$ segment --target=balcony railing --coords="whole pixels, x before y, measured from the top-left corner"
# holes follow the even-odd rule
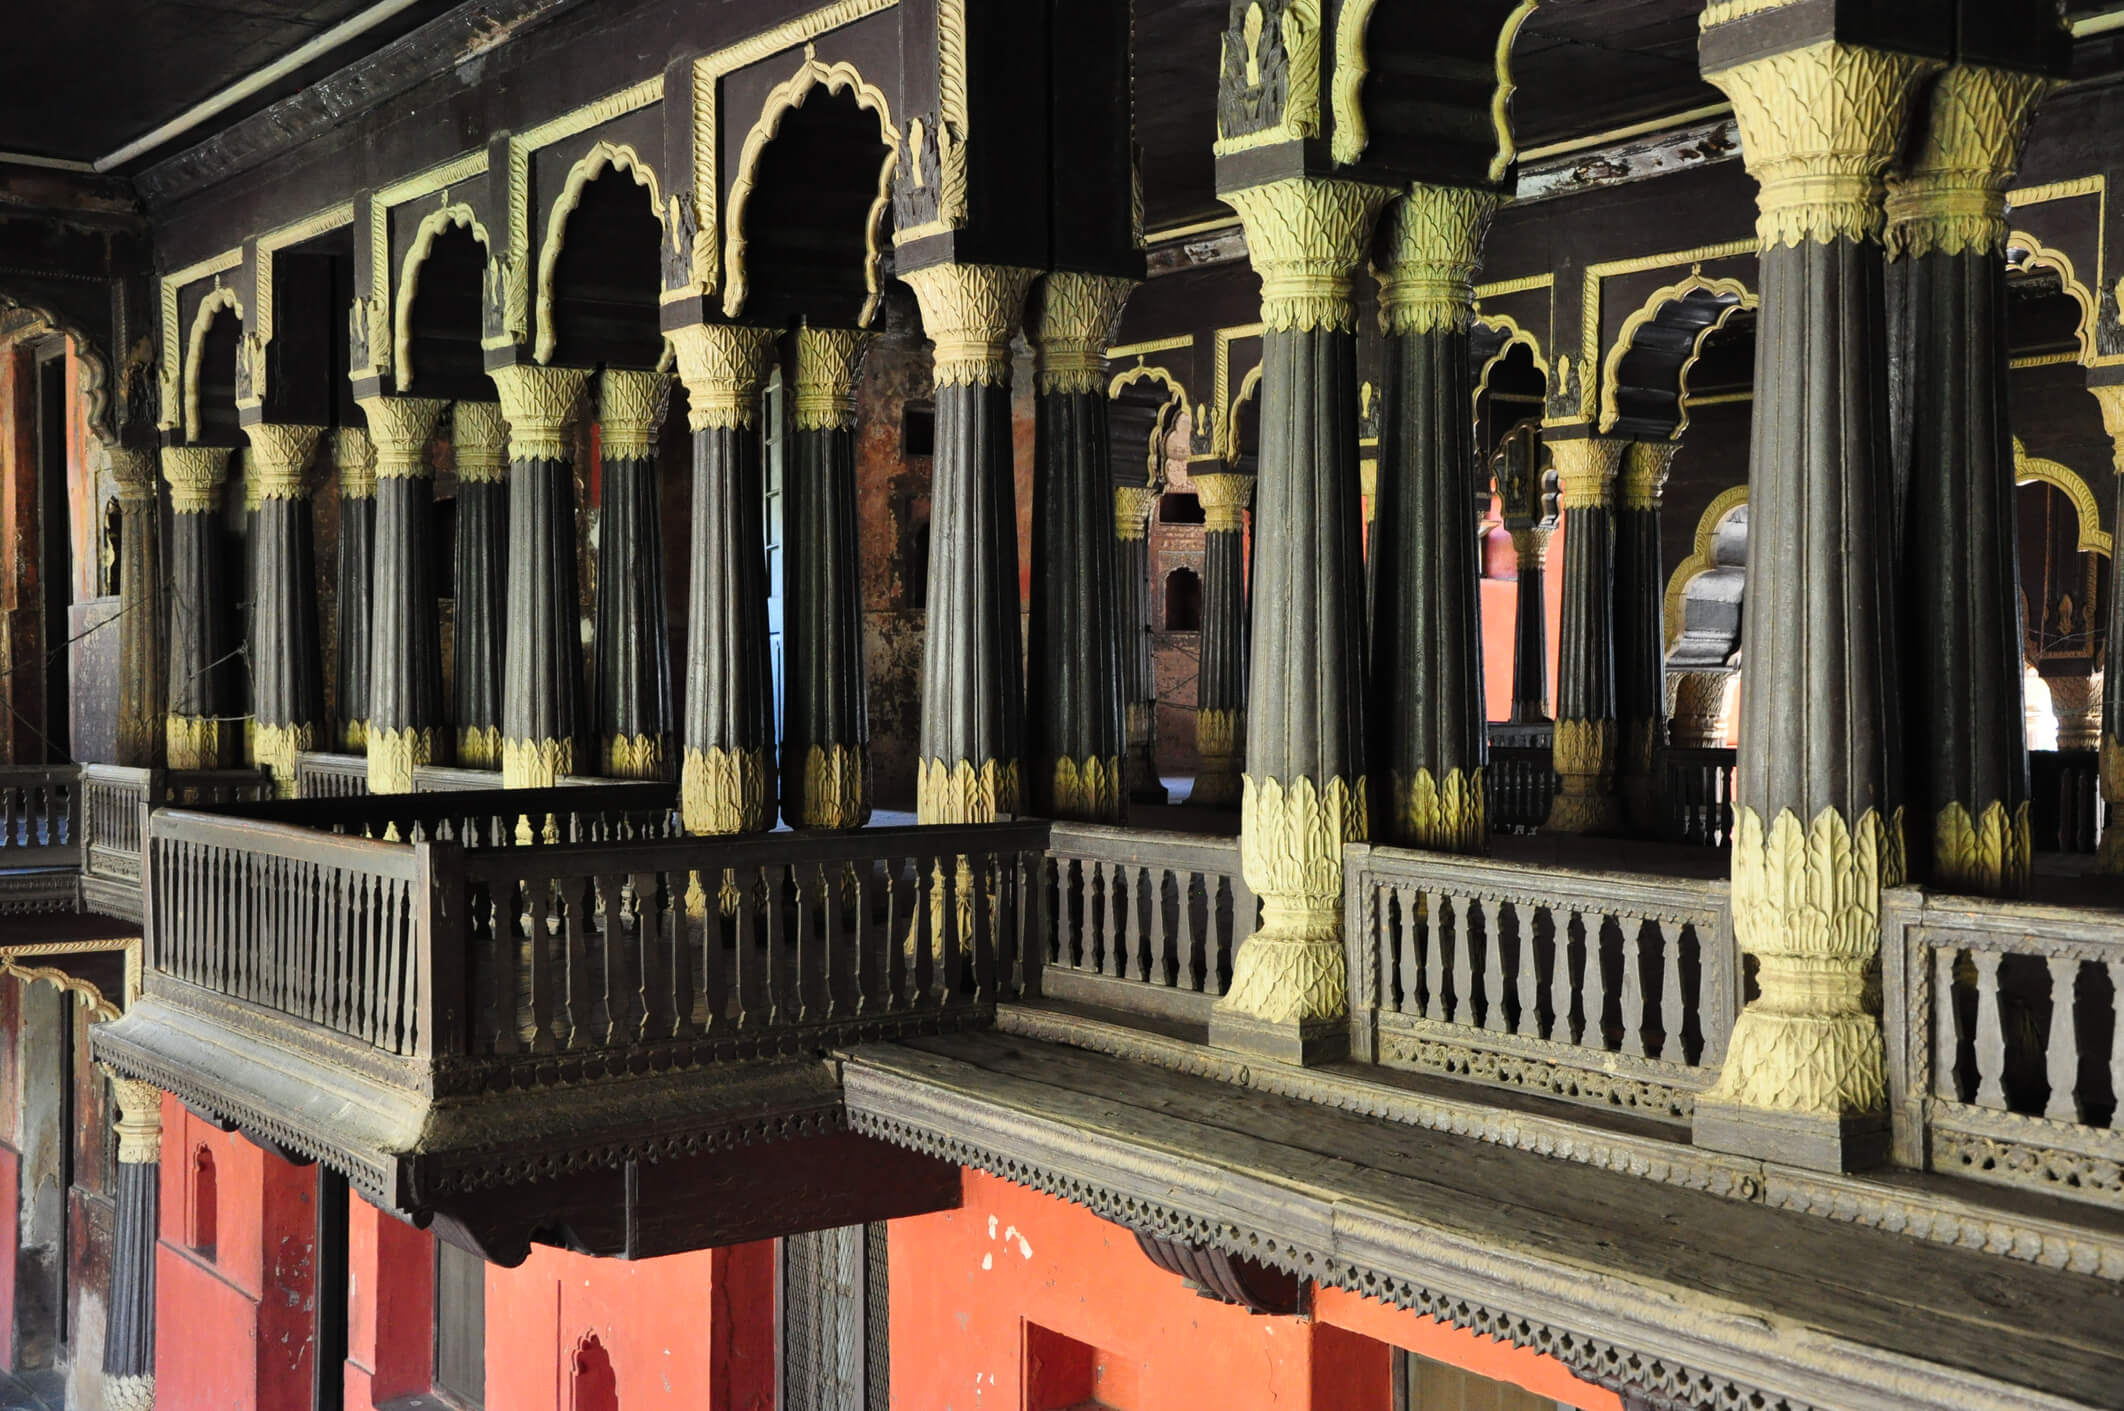
[[[0,913],[73,909],[77,892],[76,872],[81,858],[78,819],[80,771],[73,765],[0,768]]]
[[[258,801],[271,796],[271,780],[256,770],[170,771],[93,763],[82,767],[80,889],[84,910],[137,921],[143,919],[142,858],[148,818],[153,809],[167,805],[199,807]]]
[[[2098,751],[2090,750],[2030,750],[2029,755],[2031,782],[2031,833],[2035,852],[2091,853],[2097,850],[2101,810]]]
[[[1666,747],[1659,752],[1661,832],[1667,842],[1698,846],[1723,847],[1730,842],[1733,820],[1737,752],[1729,748]]]
[[[369,792],[366,755],[323,752],[298,752],[295,763],[296,795],[300,798],[345,798],[366,796]],[[424,764],[413,769],[414,792],[492,791],[502,787],[499,771]],[[580,776],[562,776],[557,782],[563,785],[605,785],[612,781]]]

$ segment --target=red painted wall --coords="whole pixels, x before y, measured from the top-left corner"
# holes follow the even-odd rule
[[[19,1202],[20,1156],[12,1147],[0,1145],[0,1249],[6,1252],[0,1259],[0,1366],[16,1371],[15,1350],[13,1337],[16,1259],[15,1252],[19,1247]]]
[[[1618,1395],[1580,1379],[1560,1362],[1538,1352],[1485,1337],[1337,1288],[1315,1286],[1313,1314],[1316,1320],[1522,1389],[1580,1411],[1624,1411]]]
[[[316,1173],[271,1156],[238,1135],[221,1133],[194,1118],[173,1098],[164,1099],[156,1308],[158,1402],[164,1406],[232,1411],[305,1411],[311,1403],[315,1279]],[[216,1227],[212,1260],[190,1247],[195,1152],[204,1147],[214,1162]]]
[[[1494,722],[1510,719],[1518,589],[1515,558],[1507,551],[1501,562],[1493,551],[1486,572],[1508,576],[1485,576],[1480,582],[1480,607],[1483,636],[1483,669],[1487,719]],[[1561,633],[1563,551],[1567,529],[1560,523],[1552,534],[1544,558],[1544,590],[1548,660],[1547,682],[1550,716],[1554,715]]]
[[[435,1253],[432,1236],[376,1209],[361,1198],[349,1199],[348,1278],[348,1352],[344,1372],[345,1411],[374,1411],[379,1402],[430,1390],[433,1378]]]
[[[541,1247],[517,1270],[488,1267],[486,1283],[486,1403],[497,1411],[579,1411],[571,1376],[576,1351],[593,1335],[610,1358],[620,1411],[772,1411],[774,1403],[774,1260],[772,1244],[762,1243],[641,1261],[599,1260]]]

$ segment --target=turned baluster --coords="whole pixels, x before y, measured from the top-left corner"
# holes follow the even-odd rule
[[[1662,924],[1662,967],[1660,1009],[1662,1036],[1658,1057],[1667,1062],[1686,1062],[1684,1035],[1687,1017],[1682,990],[1680,955],[1682,945],[1683,925],[1675,920]]]
[[[1472,1026],[1474,1022],[1473,1001],[1472,963],[1464,912],[1459,897],[1442,893],[1441,924],[1450,928],[1450,964],[1451,1008],[1440,1016],[1455,1024]]]
[[[1957,1102],[1962,1100],[1957,1069],[1960,1034],[1955,997],[1955,966],[1961,952],[1952,946],[1933,950],[1932,1018],[1933,1022],[1933,1059],[1932,1088],[1934,1095],[1943,1100]]]
[[[2002,1082],[2004,1059],[2004,1048],[1998,979],[2001,957],[1998,952],[1980,951],[1972,952],[1977,976],[1977,1001],[1975,1053],[1979,1081],[1975,1102],[1981,1106],[2003,1109],[2006,1105]]]
[[[1644,934],[1654,925],[1649,918],[1622,917],[1619,922],[1623,937],[1621,1003],[1623,1028],[1622,1050],[1626,1055],[1643,1058],[1646,1054],[1644,1039],[1644,996],[1640,964]]]
[[[1421,963],[1419,952],[1419,928],[1422,922],[1418,897],[1414,889],[1404,887],[1395,889],[1400,935],[1401,959],[1399,974],[1399,1011],[1406,1014],[1422,1014]]]
[[[1537,909],[1522,901],[1514,901],[1512,905],[1518,964],[1517,985],[1518,1015],[1512,1033],[1532,1038],[1540,1038],[1539,999],[1539,983],[1536,938]]]
[[[2044,1116],[2057,1121],[2079,1123],[2082,1115],[2077,1093],[2078,1044],[2074,1003],[2077,973],[2080,963],[2077,958],[2053,955],[2047,959],[2051,988],[2051,1012],[2046,1063],[2049,1094]]]
[[[1484,937],[1483,1029],[1493,1032],[1506,1032],[1507,1026],[1502,950],[1501,903],[1492,900],[1482,913],[1484,921]],[[1483,905],[1483,898],[1469,898],[1466,910],[1471,918]]]

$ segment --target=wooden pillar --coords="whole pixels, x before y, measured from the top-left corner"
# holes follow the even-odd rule
[[[509,527],[507,573],[509,614],[505,636],[501,767],[503,788],[545,788],[578,769],[576,750],[585,728],[571,427],[581,407],[589,376],[586,370],[517,364],[490,370],[509,429]]]
[[[1468,335],[1473,303],[1472,277],[1498,197],[1489,191],[1416,185],[1387,211],[1380,315],[1388,346],[1386,444],[1382,449],[1369,556],[1374,587],[1371,633],[1371,724],[1381,821],[1389,840],[1403,846],[1479,854],[1488,847],[1483,773],[1487,759],[1476,538],[1469,532],[1467,478],[1473,456]]]
[[[1242,774],[1247,731],[1247,595],[1245,579],[1245,517],[1255,489],[1254,475],[1223,470],[1191,475],[1205,518],[1201,651],[1198,673],[1196,740],[1200,764],[1187,803],[1206,807],[1237,808],[1242,800]]]
[[[324,713],[321,645],[317,611],[312,518],[306,473],[325,430],[317,426],[262,424],[243,428],[251,443],[250,479],[257,485],[258,506],[251,519],[251,550],[255,573],[250,623],[255,762],[271,772],[276,792],[283,797],[295,796],[295,755],[315,748]]]
[[[787,498],[783,768],[781,772],[782,814],[792,828],[860,828],[871,815],[871,793],[861,591],[858,564],[855,464],[856,387],[870,335],[850,330],[806,327],[795,334],[795,426]]]
[[[1908,322],[1904,389],[1910,477],[1903,517],[1904,704],[1912,814],[1908,831],[1913,875],[1956,893],[2009,897],[2026,894],[2030,873],[2029,783],[2024,718],[2013,444],[2008,402],[2005,193],[2046,78],[2002,69],[1956,65],[1936,79],[1918,147],[1906,171],[1890,183],[1887,244]]]
[[[508,543],[507,428],[497,403],[460,401],[452,408],[452,440],[457,482],[453,554],[455,609],[453,671],[457,761],[462,767],[497,770],[501,767],[502,689],[508,616]]]
[[[161,452],[162,473],[171,490],[172,526],[166,757],[171,769],[207,769],[225,767],[232,762],[238,733],[231,725],[229,657],[235,645],[235,626],[226,588],[220,501],[230,453],[226,447],[165,447]]]
[[[2118,658],[2124,651],[2124,575],[2118,574],[2118,556],[2112,555],[2111,613],[2107,637],[2108,664],[2104,672],[2100,720],[2098,726],[2101,795],[2108,812],[2097,861],[2097,871],[2109,875],[2124,875],[2124,665]],[[2112,442],[2119,497],[2124,497],[2124,382],[2091,388],[2100,405],[2105,428]]]
[[[110,447],[110,460],[120,513],[118,578],[119,596],[118,698],[116,734],[116,762],[122,765],[153,768],[163,761],[165,750],[164,714],[168,687],[168,642],[155,448]]]
[[[1537,523],[1514,525],[1508,523],[1508,531],[1514,548],[1517,572],[1515,604],[1515,641],[1511,720],[1515,725],[1549,722],[1546,632],[1545,565],[1553,525]]]
[[[761,452],[758,424],[761,392],[775,349],[772,330],[731,325],[694,325],[671,332],[680,377],[687,388],[693,444],[691,568],[680,796],[685,828],[696,835],[761,832],[772,826],[775,770],[773,724],[767,709],[772,668],[766,608],[765,549],[757,467]]]
[[[1156,688],[1151,636],[1151,597],[1148,525],[1161,491],[1155,484],[1131,483],[1117,486],[1113,492],[1114,550],[1120,679],[1124,705],[1125,762],[1124,773],[1128,802],[1163,806],[1170,799],[1156,766]],[[1133,467],[1119,467],[1116,475],[1133,477]]]
[[[369,719],[366,735],[369,789],[373,793],[408,793],[414,790],[413,771],[438,759],[438,731],[444,727],[438,600],[434,574],[433,473],[425,449],[446,403],[432,399],[375,396],[360,400],[377,454],[374,568],[370,591]]]
[[[1750,470],[1751,533],[1744,629],[1747,675],[1732,856],[1732,916],[1738,946],[1758,960],[1759,997],[1738,1015],[1716,1084],[1697,1101],[1694,1138],[1704,1146],[1828,1170],[1878,1161],[1887,1148],[1885,1063],[1876,978],[1881,890],[1903,880],[1883,267],[1883,173],[1902,145],[1912,93],[1935,60],[1830,40],[1764,55],[1745,40],[1731,64],[1715,69],[1717,26],[1704,34],[1706,77],[1733,98],[1749,170],[1760,184],[1761,303]]]
[[[342,428],[334,434],[334,459],[339,477],[340,509],[338,561],[336,708],[342,749],[356,753],[366,753],[370,707],[370,667],[376,504],[376,456],[373,442],[364,428]]]
[[[1560,785],[1544,829],[1568,833],[1612,833],[1620,826],[1620,809],[1614,792],[1618,736],[1614,667],[1614,492],[1627,442],[1585,436],[1551,443],[1559,478],[1566,533],[1558,692],[1553,754]]]
[[[110,1083],[118,1139],[108,1303],[103,1354],[103,1405],[111,1411],[151,1411],[155,1404],[155,1312],[161,1142],[161,1090],[150,1082],[112,1077]]]
[[[658,444],[671,389],[669,373],[607,369],[599,377],[601,503],[592,706],[605,775],[648,780],[667,779],[671,765],[672,695],[664,573]]]
[[[1342,936],[1343,845],[1368,836],[1364,746],[1364,584],[1357,461],[1358,397],[1352,276],[1367,254],[1374,219],[1393,192],[1349,181],[1290,178],[1222,193],[1241,215],[1253,263],[1263,280],[1263,374],[1247,767],[1242,784],[1240,853],[1245,880],[1263,902],[1262,925],[1238,948],[1230,990],[1212,1015],[1212,1042],[1297,1061],[1327,1061],[1347,1051],[1348,983]]]
[[[1654,765],[1665,738],[1665,687],[1664,578],[1660,520],[1663,492],[1677,447],[1673,441],[1632,443],[1627,450],[1619,478],[1614,523],[1614,621],[1615,696],[1618,727],[1618,792],[1630,826],[1647,837],[1658,832],[1658,782]]]
[[[1123,819],[1123,711],[1115,556],[1107,551],[1112,476],[1105,352],[1135,280],[1057,271],[1045,276],[1033,338],[1037,353],[1036,448],[1026,722],[1031,811],[1046,817],[1116,823]]]
[[[939,264],[902,274],[916,294],[934,351],[936,439],[933,461],[931,540],[917,788],[917,816],[922,823],[978,823],[1021,812],[1024,727],[1010,384],[1010,343],[1035,271],[1009,266]]]

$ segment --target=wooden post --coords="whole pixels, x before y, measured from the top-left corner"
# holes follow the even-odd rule
[[[1664,660],[1664,576],[1660,532],[1661,499],[1678,445],[1671,441],[1631,443],[1623,459],[1613,520],[1614,546],[1613,623],[1618,744],[1617,789],[1631,829],[1649,838],[1658,832],[1658,782],[1654,771],[1659,749],[1666,743]]]
[[[152,1083],[109,1075],[118,1141],[110,1275],[102,1364],[104,1405],[116,1411],[151,1411],[155,1404],[156,1261],[158,1245],[162,1091]]]
[[[671,768],[672,696],[664,583],[658,440],[669,398],[669,373],[607,369],[599,377],[601,501],[591,725],[602,752],[604,774],[618,778],[663,779]]]
[[[161,763],[165,750],[164,712],[168,686],[168,625],[164,615],[166,596],[154,449],[114,446],[108,450],[120,513],[118,699],[116,735],[116,763],[149,768]]]
[[[1200,763],[1188,801],[1189,805],[1236,809],[1241,801],[1241,778],[1247,739],[1248,603],[1245,576],[1245,518],[1255,490],[1255,476],[1249,473],[1218,471],[1190,475],[1205,513],[1203,607],[1197,710],[1196,740]]]
[[[251,519],[252,556],[256,569],[251,612],[251,644],[256,763],[270,771],[279,797],[295,797],[295,754],[315,748],[324,713],[321,645],[317,612],[313,538],[307,473],[325,429],[317,426],[260,424],[243,428],[251,443],[251,477],[258,487],[258,506]]]
[[[1552,453],[1560,478],[1566,532],[1557,712],[1553,748],[1559,787],[1544,829],[1570,833],[1609,833],[1619,828],[1620,810],[1614,792],[1618,737],[1614,673],[1613,521],[1614,491],[1626,442],[1589,436],[1552,442]]]
[[[452,408],[452,446],[457,478],[453,556],[455,607],[453,670],[457,763],[467,768],[498,769],[501,763],[502,686],[505,661],[508,538],[507,429],[496,402],[460,402]]]
[[[334,435],[334,461],[339,477],[340,510],[338,558],[336,714],[341,748],[363,754],[367,749],[376,504],[375,446],[364,428],[340,428]]]
[[[439,761],[437,733],[444,723],[439,626],[433,567],[434,514],[433,471],[426,458],[426,445],[446,404],[439,400],[378,395],[361,400],[377,455],[374,571],[371,585],[369,719],[365,740],[371,793],[408,793],[414,790],[413,770]]]
[[[161,453],[162,472],[171,489],[172,527],[166,754],[171,769],[225,768],[232,760],[238,732],[230,729],[229,657],[234,647],[234,624],[226,593],[219,514],[229,455],[227,447],[165,447]]]

